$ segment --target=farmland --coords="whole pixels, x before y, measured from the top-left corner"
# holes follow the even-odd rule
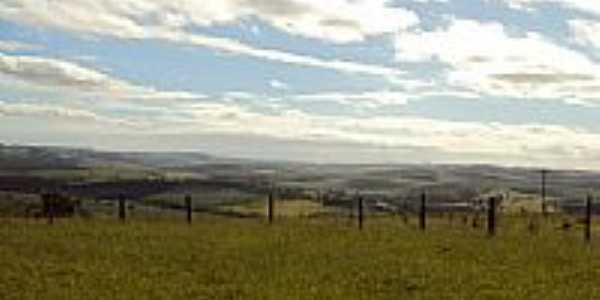
[[[582,209],[586,195],[598,196],[592,189],[600,174],[591,172],[554,170],[549,177],[545,197],[550,206],[548,219],[542,217],[538,170],[488,166],[350,165],[319,165],[222,159],[190,154],[151,154],[103,153],[58,149],[5,147],[1,161],[0,187],[0,299],[373,299],[593,299],[600,296],[600,228],[592,226],[592,240],[587,244],[583,238]],[[63,204],[76,203],[75,213],[63,215],[50,225],[43,210],[42,195],[48,191],[58,194]],[[485,231],[485,212],[469,205],[499,194],[497,236],[489,237]],[[421,192],[427,192],[427,231],[419,231],[417,217]],[[363,230],[357,230],[357,196],[364,197],[366,219]],[[274,193],[274,223],[269,225],[264,214],[268,193]],[[193,201],[193,223],[186,224],[184,200],[188,195]],[[117,217],[117,198],[126,198],[126,219],[120,222]]]
[[[556,231],[550,224],[532,236],[518,219],[504,219],[498,237],[490,239],[482,232],[457,224],[449,226],[442,220],[434,220],[430,229],[424,233],[417,230],[413,224],[404,225],[398,218],[369,218],[366,228],[359,232],[348,219],[279,219],[271,227],[259,219],[235,219],[195,214],[195,222],[190,226],[177,219],[166,219],[150,221],[130,220],[124,225],[110,219],[84,220],[62,220],[52,226],[39,222],[4,218],[0,227],[0,298],[5,299],[135,299],[468,299],[593,299],[600,296],[600,254],[597,241],[587,246],[581,239],[580,231]]]

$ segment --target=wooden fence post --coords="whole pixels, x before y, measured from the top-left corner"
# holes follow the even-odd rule
[[[185,198],[185,203],[187,215],[187,223],[190,224],[192,223],[192,208],[193,210],[192,203],[192,198],[190,195],[186,195]]]
[[[468,212],[463,212],[462,215],[462,220],[463,226],[468,226],[469,222],[469,217]]]
[[[267,210],[268,223],[272,225],[273,221],[274,198],[273,190],[272,189],[269,193],[268,197]]]
[[[359,230],[363,230],[364,212],[363,201],[364,201],[362,196],[359,195],[358,198],[358,224]]]
[[[592,224],[591,220],[592,216],[592,197],[589,193],[587,196],[586,203],[586,209],[585,226],[584,231],[585,229],[584,237],[586,242],[590,242],[591,240],[591,226]]]
[[[407,225],[409,224],[409,217],[407,212],[405,211],[404,211],[400,214],[402,214],[402,219],[404,224]]]
[[[547,216],[547,212],[546,193],[546,178],[548,171],[544,169],[541,172],[541,204],[542,214],[545,219]]]
[[[496,199],[495,197],[491,197],[490,199],[489,197],[488,217],[488,232],[489,236],[495,236],[496,232]]]
[[[479,228],[480,224],[480,212],[479,207],[475,212],[474,210],[473,216],[471,221],[471,225],[473,229],[475,229]]]
[[[423,190],[423,192],[421,196],[421,203],[420,208],[419,219],[420,229],[423,231],[427,230],[426,229],[426,194]]]
[[[118,197],[119,215],[119,220],[122,222],[124,222],[126,218],[126,203],[125,196],[122,194],[121,193]]]
[[[48,219],[48,224],[52,225],[53,223],[54,225],[55,210],[55,206],[56,198],[57,198],[54,193],[49,193],[44,195],[45,199],[44,201],[46,206],[47,211],[46,211]]]
[[[537,234],[539,229],[539,226],[538,221],[535,216],[529,216],[528,225],[528,230],[530,234]]]

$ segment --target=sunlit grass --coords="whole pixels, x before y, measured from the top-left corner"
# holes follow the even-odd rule
[[[323,206],[321,203],[315,201],[300,199],[288,199],[284,201],[276,201],[274,204],[274,215],[282,217],[299,217],[314,216],[314,215],[331,213],[335,212],[335,208]],[[258,201],[254,201],[233,205],[225,205],[220,208],[226,211],[230,211],[242,214],[255,215],[267,215],[266,200]]]
[[[42,222],[8,219],[0,220],[0,299],[596,299],[600,294],[600,243],[585,245],[580,228],[564,231],[555,229],[557,224],[545,224],[535,234],[528,231],[526,222],[516,218],[502,218],[498,237],[488,238],[483,230],[464,225],[457,216],[451,224],[446,218],[431,220],[429,230],[424,233],[416,230],[414,218],[407,226],[398,218],[368,218],[362,233],[357,230],[354,222],[348,218],[279,218],[270,226],[257,219],[235,219],[196,215],[194,224],[189,226],[180,219],[147,221],[133,220],[121,225],[113,219],[77,220],[61,220],[52,227]]]

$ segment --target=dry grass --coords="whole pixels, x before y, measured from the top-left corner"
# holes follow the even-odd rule
[[[584,245],[579,228],[569,231],[554,230],[555,224],[548,224],[532,235],[526,229],[526,222],[515,218],[502,218],[498,238],[488,238],[482,231],[463,226],[457,216],[451,226],[446,219],[432,220],[430,230],[424,234],[414,228],[414,219],[408,226],[395,218],[367,219],[365,231],[359,232],[347,219],[280,219],[270,227],[259,220],[241,220],[198,215],[194,224],[190,227],[178,219],[149,222],[134,220],[122,225],[112,220],[60,221],[54,226],[22,220],[0,220],[0,299],[429,299],[598,299],[600,295],[600,244]]]

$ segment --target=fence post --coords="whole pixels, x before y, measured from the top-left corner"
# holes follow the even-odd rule
[[[535,216],[529,216],[528,225],[528,230],[530,234],[537,234],[539,225],[537,219],[536,221]]]
[[[43,196],[45,199],[44,201],[47,209],[46,213],[47,213],[48,220],[48,224],[52,225],[53,223],[54,225],[55,209],[55,202],[56,196],[52,193],[48,193]]]
[[[123,194],[119,194],[118,198],[119,212],[119,220],[122,222],[124,222],[126,218],[126,202],[125,197]]]
[[[421,197],[421,201],[419,219],[420,229],[423,231],[427,230],[426,229],[426,194],[423,190]]]
[[[541,172],[541,204],[542,214],[545,219],[547,216],[547,212],[546,193],[546,176],[548,172],[547,170],[543,169]]]
[[[469,221],[468,217],[468,213],[467,212],[463,212],[462,216],[462,220],[463,226],[468,226]]]
[[[475,229],[479,228],[480,224],[479,222],[480,220],[480,214],[479,210],[478,210],[474,212],[471,224],[472,228]]]
[[[495,197],[491,197],[490,199],[489,197],[488,217],[488,232],[489,236],[495,236],[496,232],[496,199]]]
[[[359,195],[358,198],[358,224],[359,230],[362,230],[363,228],[364,212],[363,201],[363,197]]]
[[[584,237],[586,242],[590,242],[591,240],[591,229],[592,205],[592,197],[589,193],[587,196],[586,203],[586,209],[585,226],[584,231],[585,229]]]
[[[402,214],[402,219],[404,224],[407,225],[409,224],[409,217],[407,212],[405,211],[404,211],[400,214]]]
[[[190,224],[192,223],[192,199],[190,195],[186,195],[185,198],[185,203],[187,215],[187,223]]]
[[[267,211],[268,223],[271,224],[273,223],[273,214],[274,204],[273,206],[274,198],[273,191],[272,189],[269,193],[267,202]]]

